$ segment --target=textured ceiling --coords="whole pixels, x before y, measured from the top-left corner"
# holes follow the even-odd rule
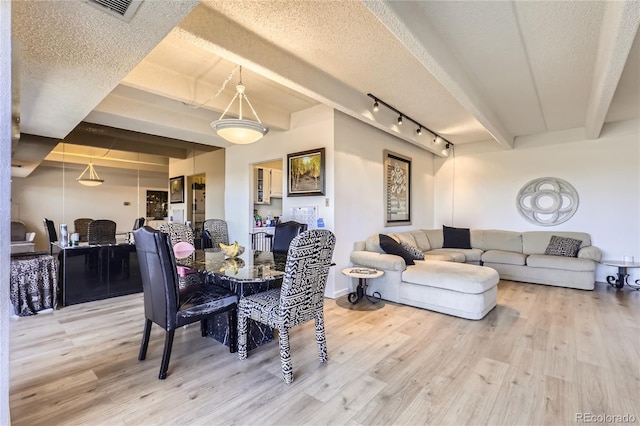
[[[513,149],[516,137],[582,127],[590,138],[598,138],[604,122],[640,118],[640,45],[638,31],[640,8],[638,1],[538,2],[450,1],[277,1],[145,0],[129,24],[82,2],[25,0],[13,3],[13,31],[21,50],[21,129],[23,133],[62,139],[82,121],[214,146],[228,147],[208,126],[228,104],[238,80],[237,72],[220,95],[214,96],[236,65],[243,65],[243,79],[249,97],[261,119],[275,132],[289,128],[290,114],[321,102],[400,138],[438,154],[430,136],[416,137],[415,126],[396,126],[394,115],[383,108],[373,115],[367,93],[372,93],[457,144],[492,141],[506,149]]]

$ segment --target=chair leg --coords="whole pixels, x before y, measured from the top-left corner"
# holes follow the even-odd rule
[[[318,346],[319,354],[319,358],[322,363],[327,362],[327,349],[325,331],[323,311],[316,312],[315,320],[316,338]]]
[[[292,365],[291,360],[290,350],[289,335],[289,330],[285,328],[281,328],[283,329],[278,329],[279,339],[280,354],[281,358],[282,370],[284,381],[288,384],[292,383],[293,379]]]
[[[238,310],[237,319],[237,343],[238,359],[247,359],[247,325],[248,320],[246,316],[242,312],[242,310]]]
[[[237,309],[234,307],[227,312],[228,318],[229,345],[230,353],[238,351],[238,346],[237,342],[238,338],[237,317]]]
[[[171,353],[174,334],[175,330],[170,330],[166,332],[165,341],[164,351],[160,370],[159,379],[162,380],[166,378]]]
[[[207,337],[208,333],[208,321],[206,318],[200,321],[201,335],[203,337]]]
[[[144,327],[143,336],[139,353],[139,357],[138,358],[140,361],[145,360],[149,341],[152,324],[152,320],[146,319],[145,325]]]

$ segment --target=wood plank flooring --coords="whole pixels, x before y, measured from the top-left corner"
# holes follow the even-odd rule
[[[616,290],[600,283],[593,292],[503,281],[499,283],[498,306],[481,321],[467,320],[388,302],[378,310],[352,310],[344,298],[325,302],[329,362],[319,363],[312,322],[290,331],[295,381],[287,386],[281,378],[277,341],[252,351],[244,362],[215,340],[200,337],[198,324],[177,330],[167,380],[157,380],[165,332],[154,325],[146,362],[136,360],[144,322],[141,294],[66,307],[54,312],[16,319],[10,325],[10,401],[12,425],[295,425],[299,424],[326,425],[461,425],[542,425],[575,424],[578,413],[615,416],[631,415],[640,424],[640,291]]]

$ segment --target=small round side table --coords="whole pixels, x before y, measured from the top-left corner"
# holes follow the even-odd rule
[[[348,299],[351,304],[356,304],[364,297],[366,297],[368,301],[374,304],[379,302],[381,300],[381,296],[379,292],[375,292],[371,295],[366,295],[367,279],[377,278],[383,275],[384,271],[368,268],[349,267],[342,270],[342,273],[350,277],[358,278],[359,282],[355,292],[349,293]]]
[[[636,262],[628,262],[612,260],[600,260],[599,263],[609,266],[613,266],[618,268],[617,276],[607,276],[607,280],[608,284],[615,288],[619,289],[623,288],[625,284],[630,287],[636,290],[640,290],[640,280],[636,280],[635,283],[629,283],[628,279],[629,275],[626,268],[640,268],[640,263]]]

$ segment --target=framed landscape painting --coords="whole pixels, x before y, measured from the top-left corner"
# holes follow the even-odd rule
[[[385,226],[411,225],[411,158],[384,149],[384,175],[385,197],[384,203],[385,217]]]
[[[304,196],[325,195],[325,148],[318,149],[300,152],[287,155],[288,170],[287,174],[288,188],[287,196]]]
[[[169,182],[170,194],[170,203],[184,203],[184,176],[177,176],[179,177],[170,178]]]

